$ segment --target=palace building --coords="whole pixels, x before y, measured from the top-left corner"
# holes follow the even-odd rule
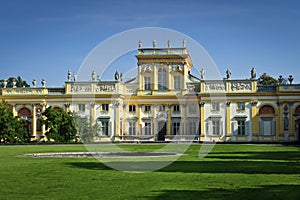
[[[33,86],[28,88],[6,87],[7,81],[0,90],[0,100],[5,100],[12,108],[14,115],[26,119],[28,132],[34,141],[45,138],[45,127],[40,124],[41,114],[45,108],[50,106],[76,112],[83,118],[88,118],[93,123],[97,123],[102,127],[96,141],[130,141],[134,140],[151,141],[191,140],[204,141],[239,142],[290,142],[299,141],[300,133],[300,84],[293,84],[293,77],[289,76],[289,82],[283,84],[281,76],[277,85],[258,85],[255,69],[251,69],[251,76],[247,79],[231,80],[231,72],[227,70],[226,77],[219,80],[207,80],[203,69],[198,77],[191,74],[192,60],[184,42],[182,47],[172,49],[168,43],[168,48],[157,48],[154,41],[152,48],[143,48],[140,41],[136,57],[138,72],[135,78],[123,82],[122,74],[116,73],[113,81],[102,81],[97,79],[94,70],[91,76],[91,80],[83,81],[76,81],[76,75],[72,78],[69,71],[64,87],[46,87],[45,80],[42,80],[42,87],[36,87],[36,80],[33,81]]]

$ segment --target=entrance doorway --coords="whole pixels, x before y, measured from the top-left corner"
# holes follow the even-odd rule
[[[163,141],[165,140],[166,130],[166,121],[159,121],[158,124],[158,136],[157,140],[159,141]]]

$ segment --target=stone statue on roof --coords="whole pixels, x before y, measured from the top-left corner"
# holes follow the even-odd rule
[[[201,80],[205,80],[205,70],[202,68],[200,72],[201,78]]]
[[[256,77],[256,69],[253,67],[251,70],[251,79],[255,79]]]
[[[231,76],[231,72],[229,68],[227,68],[226,73],[226,77],[228,80]]]

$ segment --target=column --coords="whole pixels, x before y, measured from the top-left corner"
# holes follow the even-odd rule
[[[225,111],[226,117],[226,128],[225,139],[227,136],[231,136],[232,135],[231,130],[232,132],[231,127],[231,123],[230,125],[231,120],[230,109],[231,102],[226,102],[226,113]]]
[[[158,90],[158,81],[157,68],[155,65],[153,68],[153,90]]]
[[[91,103],[90,106],[90,113],[91,111],[90,116],[90,124],[93,126],[95,123],[95,113],[96,115],[95,110],[95,103]]]
[[[153,129],[152,130],[154,137],[155,137],[157,130],[156,123],[157,123],[156,119],[157,111],[156,113],[157,106],[155,103],[153,106],[153,118],[152,125]],[[154,138],[155,140],[157,139],[155,138]]]
[[[168,120],[167,131],[167,135],[171,135],[171,122],[172,124],[171,119],[171,114],[172,104],[169,104],[168,107]]]
[[[144,106],[142,104],[138,104],[138,120],[137,131],[138,135],[141,135],[142,134],[141,129],[142,120],[141,119],[142,106]]]
[[[32,104],[32,135],[34,138],[35,140],[36,138],[36,105],[34,104]]]
[[[289,102],[289,112],[290,128],[290,134],[292,135],[293,139],[294,141],[295,139],[295,123],[294,123],[295,121],[293,115],[293,107],[294,103],[293,102]]]
[[[202,139],[200,138],[206,136],[205,135],[205,127],[204,116],[205,112],[204,114],[204,108],[205,102],[200,102],[199,106],[200,108],[200,137],[199,139]]]
[[[46,129],[45,123],[43,126],[42,124],[42,135],[45,135]],[[40,105],[42,106],[42,113],[46,110],[46,106],[48,105],[45,104]],[[42,115],[42,117],[43,117],[43,116]]]
[[[251,115],[252,119],[252,139],[253,137],[253,133],[256,137],[257,138],[253,138],[257,140],[259,139],[259,117],[257,115],[258,110],[256,106],[258,102],[251,102],[252,111],[251,109],[252,117]]]
[[[114,104],[115,112],[115,120],[114,118],[115,122],[115,127],[114,125],[115,129],[115,133],[117,137],[118,135],[120,139],[121,134],[120,136],[120,111],[119,106],[120,104],[118,102]]]
[[[283,104],[282,102],[278,102],[277,104],[278,108],[278,111],[276,123],[276,141],[280,140],[281,139],[285,139],[283,138],[279,138],[279,134],[280,136],[284,131],[284,129],[282,125],[283,125],[283,117],[282,119],[283,113]]]
[[[182,134],[185,135],[186,135],[187,125],[186,126],[187,117],[186,119],[187,113],[187,105],[185,104],[182,105],[183,109],[183,130]]]
[[[11,105],[12,109],[13,116],[17,116],[16,107],[16,105]]]
[[[126,104],[123,104],[122,107],[123,108],[122,113],[122,135],[126,135],[127,134],[126,127],[126,115],[127,109]],[[122,138],[123,140],[126,138]]]

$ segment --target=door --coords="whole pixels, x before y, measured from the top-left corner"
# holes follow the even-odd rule
[[[158,141],[163,141],[165,140],[166,130],[166,122],[164,121],[159,121],[158,124]]]

